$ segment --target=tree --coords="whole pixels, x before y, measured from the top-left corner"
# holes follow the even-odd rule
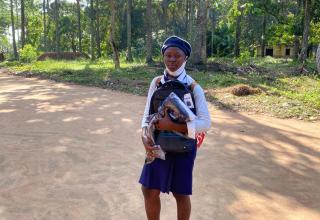
[[[77,4],[76,2],[77,6],[77,25],[78,41],[78,48],[79,52],[82,52],[82,45],[81,43],[82,39],[81,24],[81,15],[80,0],[76,0]]]
[[[311,15],[312,1],[310,0],[305,0],[305,3],[304,8],[305,6],[304,13],[304,28],[303,35],[301,52],[299,57],[299,61],[302,63],[304,63],[307,57],[308,41],[310,29]]]
[[[97,57],[100,58],[101,56],[101,49],[100,32],[100,21],[99,4],[99,0],[96,0],[96,36],[97,52]]]
[[[237,57],[240,55],[240,49],[241,31],[241,25],[242,15],[241,8],[239,0],[235,0],[234,3],[234,14],[236,15],[235,32],[235,37],[234,52],[234,56]]]
[[[132,0],[128,0],[127,3],[127,53],[126,60],[130,62],[132,62],[133,61],[131,49],[131,18],[132,4]]]
[[[11,21],[12,31],[12,35],[13,47],[14,57],[17,61],[18,58],[18,55],[16,43],[15,36],[15,25],[14,20],[13,5],[13,0],[10,0],[10,7]]]
[[[316,57],[317,68],[319,73],[320,73],[320,43],[318,46]]]
[[[24,0],[21,0],[21,47],[23,48],[25,44],[26,34],[25,29],[26,25],[25,12],[25,5]]]
[[[267,16],[266,12],[264,12],[262,25],[262,29],[261,44],[261,57],[264,57],[265,55],[265,45],[266,41],[265,40],[266,34],[266,30]]]
[[[202,65],[207,63],[207,57],[206,53],[207,45],[207,36],[206,38],[207,30],[207,17],[208,1],[206,0],[199,0],[195,5],[197,9],[196,25],[194,31],[196,33],[193,43],[193,54],[191,58],[192,63],[198,65]]]
[[[120,67],[119,54],[116,42],[116,35],[115,31],[116,23],[116,11],[117,9],[116,4],[116,0],[111,0],[111,20],[109,28],[110,32],[110,34],[109,38],[113,53],[113,59],[115,66],[116,69],[119,69]]]
[[[296,20],[295,18],[294,29],[294,44],[293,55],[295,59],[298,59],[299,51],[300,42],[299,41],[300,30],[302,25],[301,26],[301,22],[302,24],[300,14],[302,2],[302,0],[297,0],[297,7],[295,9],[295,13],[294,11],[295,16]]]
[[[149,64],[153,63],[152,54],[152,0],[147,0],[146,15],[146,19],[145,21],[146,25],[145,29],[146,27],[146,63]]]
[[[43,8],[43,27],[44,43],[44,48],[46,51],[48,47],[47,44],[47,29],[46,14],[46,0],[43,0],[42,6]]]
[[[55,0],[54,9],[55,28],[55,50],[59,55],[60,51],[60,42],[59,25],[59,1],[57,0]]]
[[[91,60],[95,60],[95,39],[94,22],[94,9],[93,0],[90,0],[90,31],[91,37],[90,44]]]

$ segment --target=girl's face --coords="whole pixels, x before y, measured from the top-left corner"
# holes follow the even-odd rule
[[[186,59],[186,56],[182,50],[176,47],[170,47],[165,51],[164,56],[164,62],[166,66],[169,70],[173,72],[180,68],[182,64],[183,64]]]

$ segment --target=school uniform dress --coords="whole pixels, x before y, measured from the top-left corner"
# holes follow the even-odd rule
[[[196,147],[194,150],[186,153],[166,153],[166,159],[163,160],[156,158],[152,163],[144,164],[139,181],[143,186],[149,189],[157,189],[164,193],[172,192],[177,194],[190,195],[192,194],[192,172],[197,151]],[[196,133],[204,132],[210,129],[211,123],[210,115],[204,93],[201,87],[198,84],[194,87],[193,92],[194,98],[197,116],[193,121],[187,122],[188,134],[189,138],[195,138]],[[141,126],[142,127],[147,127],[146,118],[148,118],[151,98],[157,87],[156,83],[158,76],[152,80],[150,85],[147,100]],[[184,71],[176,78],[181,82],[188,85],[190,85],[195,81]],[[161,79],[161,83],[165,83],[168,79],[164,73]]]

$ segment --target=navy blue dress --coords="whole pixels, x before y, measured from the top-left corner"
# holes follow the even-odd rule
[[[189,152],[185,153],[166,153],[166,160],[162,160],[157,158],[150,164],[144,164],[143,168],[139,182],[145,187],[149,189],[157,189],[164,193],[168,193],[171,192],[177,194],[188,195],[192,195],[192,174],[193,170],[194,162],[196,156],[197,148]]]

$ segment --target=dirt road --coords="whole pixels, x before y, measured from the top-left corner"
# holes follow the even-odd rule
[[[144,159],[144,152],[140,140],[140,120],[144,106],[145,98],[101,89],[10,76],[0,72],[0,220],[106,220],[145,219],[143,199],[137,182]],[[198,154],[194,172],[194,187],[192,220],[274,219],[303,220],[320,219],[320,123],[311,123],[293,120],[281,120],[268,117],[220,111],[210,106],[213,122],[213,126]],[[175,203],[171,196],[162,195],[162,219],[169,220],[175,219]]]

